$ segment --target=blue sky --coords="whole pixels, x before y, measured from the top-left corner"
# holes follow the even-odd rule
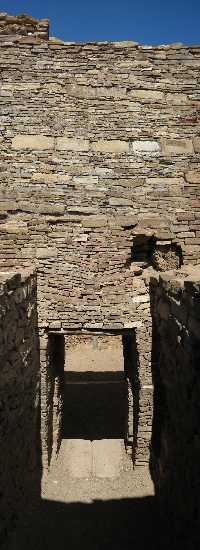
[[[0,0],[0,11],[12,14],[27,13],[36,18],[49,17],[51,21],[50,34],[68,41],[103,41],[132,40],[144,44],[159,44],[179,42],[186,44],[200,44],[200,0]]]

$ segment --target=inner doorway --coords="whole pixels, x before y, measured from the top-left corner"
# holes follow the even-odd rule
[[[128,400],[127,391],[127,384],[124,371],[124,364],[122,336],[110,336],[103,334],[99,335],[82,335],[65,338],[64,394],[63,434],[63,438],[70,439],[87,439],[91,440],[108,439],[125,439],[127,428]]]
[[[63,350],[61,359],[58,349],[60,341],[60,335],[54,333],[52,341],[54,350],[51,354],[53,361],[59,363],[54,366],[54,371],[58,377],[57,386],[60,390],[60,394],[62,405],[59,409],[61,416],[59,423],[60,427],[61,450],[65,449],[64,453],[73,477],[91,476],[104,477],[116,477],[120,475],[124,455],[131,457],[134,437],[134,421],[137,401],[134,397],[134,379],[137,373],[137,354],[134,346],[135,338],[134,331],[126,330],[122,332],[113,331],[109,332],[104,331],[72,334],[68,333],[62,334]]]

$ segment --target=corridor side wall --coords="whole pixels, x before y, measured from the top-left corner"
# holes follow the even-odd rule
[[[200,348],[200,313],[199,309],[200,295],[200,271],[195,278],[191,276],[183,280],[164,275],[160,277],[159,284],[152,280],[152,287],[154,298],[154,320],[158,334],[157,344],[159,343],[160,355],[159,368],[155,378],[154,412],[152,450],[152,469],[156,490],[159,497],[162,511],[169,521],[169,526],[174,528],[177,544],[178,536],[184,541],[185,547],[197,548],[199,543],[199,512],[200,508],[199,491],[200,429],[199,425],[200,407],[200,383],[199,370]]]
[[[0,362],[1,366],[0,377],[0,404],[1,410],[0,443],[1,450],[0,457],[0,482],[1,488],[0,511],[0,537],[1,543],[8,534],[25,516],[33,504],[40,500],[40,479],[41,475],[40,458],[40,428],[39,405],[39,355],[38,342],[36,330],[37,326],[36,283],[35,275],[21,273],[13,274],[5,273],[0,275]]]

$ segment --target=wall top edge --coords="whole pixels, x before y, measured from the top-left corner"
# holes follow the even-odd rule
[[[19,42],[22,37],[29,39],[29,43],[31,46],[31,38],[42,42],[45,41],[51,46],[64,47],[98,47],[108,47],[110,46],[116,48],[139,48],[143,50],[155,50],[182,49],[187,50],[196,48],[200,50],[200,44],[195,44],[187,45],[182,43],[162,44],[155,45],[141,44],[132,40],[112,41],[77,42],[70,42],[62,40],[56,37],[49,37],[49,18],[41,19],[36,19],[27,14],[12,15],[5,12],[0,12],[0,42],[7,42],[12,43]]]

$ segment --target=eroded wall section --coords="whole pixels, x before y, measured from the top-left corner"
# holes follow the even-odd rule
[[[1,366],[0,381],[0,404],[1,412],[0,435],[0,483],[1,487],[0,510],[1,521],[0,526],[0,539],[2,540],[30,508],[33,503],[40,497],[40,479],[41,475],[40,460],[40,428],[39,405],[39,356],[37,332],[36,283],[35,275],[26,273],[5,273],[0,275],[0,362]]]

